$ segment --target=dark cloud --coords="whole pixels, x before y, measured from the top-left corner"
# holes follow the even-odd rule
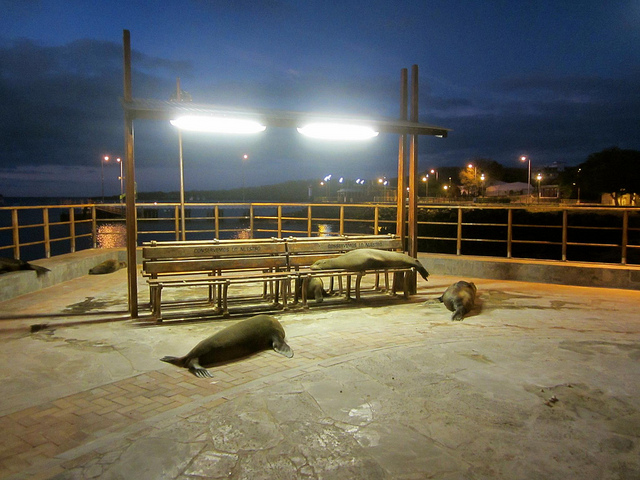
[[[27,164],[36,165],[91,165],[105,150],[122,150],[122,109],[119,101],[122,96],[122,45],[92,40],[81,40],[57,47],[46,47],[27,40],[19,40],[0,47],[0,97],[5,113],[0,120],[0,165],[6,168]],[[173,80],[167,79],[182,71],[189,71],[187,63],[149,57],[135,51],[134,88],[138,87],[158,96],[163,90],[168,98]]]

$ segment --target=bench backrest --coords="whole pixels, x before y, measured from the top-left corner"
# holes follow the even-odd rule
[[[290,237],[286,239],[199,241],[173,242],[148,242],[143,245],[143,274],[153,277],[166,274],[212,272],[224,270],[261,269],[275,268],[279,269],[308,267],[318,260],[337,256],[355,249],[368,248],[397,251],[403,251],[402,241],[394,235],[365,235],[361,236],[317,237]]]
[[[402,241],[398,238],[392,235],[384,236],[378,235],[374,236],[344,237],[335,238],[329,237],[322,237],[310,239],[287,239],[287,248],[289,255],[289,266],[293,268],[308,267],[318,260],[337,256],[352,250],[364,248],[370,248],[386,250],[401,251],[403,248]]]
[[[226,269],[287,268],[286,246],[283,241],[273,242],[221,241],[219,242],[192,242],[184,245],[177,242],[146,244],[142,248],[143,258],[143,269],[146,274],[153,276],[161,274],[192,272],[209,272]]]

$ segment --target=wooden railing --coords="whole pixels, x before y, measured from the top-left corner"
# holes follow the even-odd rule
[[[420,206],[418,214],[418,247],[421,252],[520,258],[534,258],[564,261],[571,260],[627,264],[640,264],[640,208],[626,208],[573,206],[481,205],[441,205],[425,204]],[[373,204],[244,203],[188,203],[185,209],[186,240],[244,238],[395,233],[396,219],[396,205],[387,203]],[[31,260],[89,248],[125,247],[124,209],[120,204],[79,204],[75,205],[56,205],[0,207],[0,256]],[[138,229],[138,244],[151,240],[181,240],[180,205],[173,203],[139,203],[137,207]]]

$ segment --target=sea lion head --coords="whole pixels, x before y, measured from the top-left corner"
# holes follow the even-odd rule
[[[322,259],[313,263],[310,267],[313,270],[319,270],[326,269],[330,268],[330,260],[332,259]]]

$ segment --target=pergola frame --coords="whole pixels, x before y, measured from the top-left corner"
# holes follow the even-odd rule
[[[409,241],[407,248],[409,255],[417,257],[417,193],[418,135],[427,135],[446,138],[450,129],[418,123],[418,67],[414,64],[412,71],[411,118],[407,121],[407,69],[401,69],[401,100],[400,119],[396,120],[381,118],[350,116],[344,116],[264,109],[244,109],[206,104],[201,104],[143,99],[134,99],[132,95],[130,31],[123,30],[124,96],[122,104],[124,110],[125,176],[127,269],[128,277],[128,304],[131,318],[138,318],[137,257],[137,227],[135,193],[134,131],[133,124],[134,120],[170,120],[182,115],[201,115],[224,116],[231,118],[248,118],[259,121],[267,127],[294,128],[301,126],[306,121],[365,124],[382,133],[400,134],[398,162],[398,208],[396,233],[404,242],[406,235],[404,230],[406,211],[404,191],[405,187],[406,142],[409,137],[409,178],[408,233]]]

